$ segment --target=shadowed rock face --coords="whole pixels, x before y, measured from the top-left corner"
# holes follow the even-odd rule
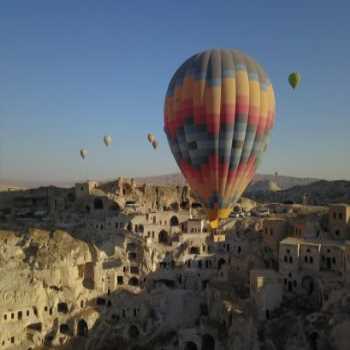
[[[302,349],[345,349],[347,331],[350,323],[347,272],[335,269],[347,269],[346,260],[347,244],[338,239],[336,244],[329,243],[330,235],[339,225],[341,218],[345,236],[350,212],[346,206],[333,207],[328,214],[326,208],[294,205],[294,213],[273,214],[268,218],[229,219],[218,232],[210,232],[201,208],[192,196],[188,187],[140,185],[128,179],[101,184],[93,182],[78,185],[73,189],[42,188],[35,190],[0,194],[1,213],[6,220],[0,221],[0,299],[0,347],[28,350],[45,345],[45,349],[81,349],[85,350],[126,349],[178,350],[275,349],[287,350]],[[299,259],[297,270],[290,264],[293,244],[300,244],[293,259]],[[243,198],[240,205],[249,209],[257,205],[254,201]],[[320,260],[320,269],[315,268],[307,262]],[[318,254],[329,254],[323,259],[319,256],[308,257],[313,251]],[[288,252],[288,264],[283,265],[285,260],[281,248]],[[321,243],[313,242],[318,237],[314,230],[320,230]],[[324,244],[330,244],[330,253]],[[193,217],[189,218],[191,205]]]

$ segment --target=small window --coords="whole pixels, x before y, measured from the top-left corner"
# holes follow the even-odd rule
[[[313,257],[311,255],[310,260],[311,265],[313,262]]]
[[[23,317],[22,311],[19,311],[18,314],[18,320],[22,320],[22,315]]]
[[[290,256],[289,259],[289,263],[293,263],[293,257]]]

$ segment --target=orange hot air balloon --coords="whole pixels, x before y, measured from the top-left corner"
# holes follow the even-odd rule
[[[264,70],[251,58],[237,50],[227,49],[213,49],[192,56],[180,66],[170,81],[165,99],[164,118],[164,128],[172,152],[179,167],[194,193],[206,208],[212,228],[218,227],[219,219],[227,218],[234,206],[253,177],[262,155],[267,146],[270,132],[274,124],[275,112],[275,100],[273,88]]]

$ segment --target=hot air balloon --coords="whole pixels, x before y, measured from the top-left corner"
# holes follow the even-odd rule
[[[288,78],[289,83],[294,90],[300,83],[301,79],[301,78],[300,74],[298,72],[294,72],[290,74]]]
[[[103,139],[106,146],[108,146],[112,144],[112,137],[108,135],[104,136],[104,139]]]
[[[154,135],[150,133],[147,135],[148,142],[149,141],[152,145],[152,143],[155,139]]]
[[[88,152],[86,151],[88,150],[82,149],[80,151],[81,158],[84,159],[86,158]]]
[[[264,70],[254,60],[238,50],[224,49],[213,49],[195,55],[186,60],[175,73],[169,84],[165,99],[164,114],[164,130],[167,136],[170,148],[178,165],[191,188],[194,194],[206,209],[212,228],[217,228],[220,220],[228,217],[233,207],[253,177],[262,155],[267,146],[269,135],[274,124],[275,112],[275,100],[273,88]]]

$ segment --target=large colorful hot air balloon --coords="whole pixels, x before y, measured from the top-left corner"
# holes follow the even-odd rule
[[[300,74],[298,72],[294,72],[290,74],[288,78],[289,83],[294,90],[300,83],[301,79],[301,78]]]
[[[81,149],[80,152],[81,158],[84,159],[86,158],[87,154],[87,150],[83,149]]]
[[[264,70],[251,58],[237,50],[225,49],[213,49],[192,56],[180,66],[170,81],[165,99],[164,118],[164,128],[172,152],[181,170],[193,192],[207,209],[212,228],[218,227],[219,219],[227,218],[232,208],[254,176],[262,154],[266,149],[271,129],[274,125],[275,111],[275,100],[273,88]]]
[[[112,144],[112,137],[108,135],[105,135],[103,140],[104,140],[105,145],[108,146]]]

